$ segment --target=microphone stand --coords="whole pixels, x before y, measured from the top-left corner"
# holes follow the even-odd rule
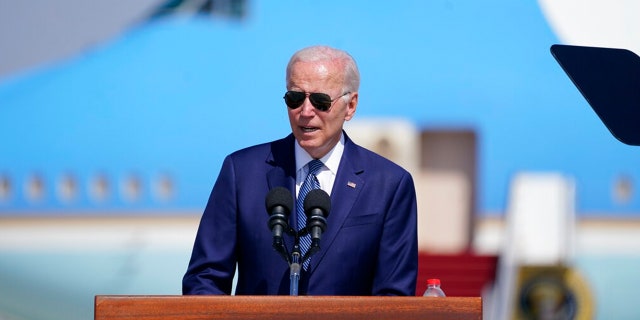
[[[299,239],[296,235],[296,242],[294,245],[292,252],[292,257],[290,265],[290,296],[298,296],[298,288],[300,276],[301,268],[300,254]]]
[[[313,239],[310,247],[304,256],[302,256],[300,248],[300,238],[308,234],[310,230],[304,228],[296,232],[293,228],[289,227],[284,231],[288,234],[294,237],[294,245],[290,256],[282,237],[274,237],[273,247],[289,265],[290,271],[290,296],[299,296],[299,282],[301,275],[301,268],[304,262],[311,258],[311,256],[320,250],[319,239]]]
[[[315,253],[320,250],[319,241],[312,241],[312,245],[306,254],[302,257],[300,249],[300,238],[308,233],[307,227],[297,232],[293,228],[288,228],[286,232],[293,236],[294,236],[294,245],[291,254],[290,260],[288,254],[286,247],[283,243],[279,243],[278,250],[277,250],[289,265],[290,271],[290,296],[299,296],[299,282],[301,274],[301,266],[306,261]],[[276,247],[275,242],[273,247]]]

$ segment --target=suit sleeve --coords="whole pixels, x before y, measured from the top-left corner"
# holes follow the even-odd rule
[[[417,209],[415,189],[413,181],[409,173],[405,172],[396,189],[386,214],[380,246],[373,286],[373,295],[399,295],[414,296],[416,285],[418,252],[417,245]]]
[[[183,278],[182,289],[184,295],[199,294],[231,294],[232,284],[237,260],[236,253],[237,238],[236,233],[236,213],[237,209],[235,185],[235,173],[232,159],[228,156],[224,161],[219,175],[211,193],[197,232],[192,254],[187,271]]]

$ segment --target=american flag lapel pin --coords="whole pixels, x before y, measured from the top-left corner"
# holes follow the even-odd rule
[[[356,183],[352,182],[353,181],[348,181],[347,186],[348,186],[355,189],[356,187]]]

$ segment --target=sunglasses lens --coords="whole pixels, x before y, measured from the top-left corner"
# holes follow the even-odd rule
[[[315,108],[321,111],[326,111],[331,107],[332,103],[331,98],[329,95],[322,93],[311,93],[309,99],[310,97],[310,101]]]
[[[296,109],[302,105],[307,95],[303,92],[291,91],[287,91],[284,96],[284,99],[287,106],[292,109]]]
[[[326,94],[322,93],[309,93],[309,99],[311,103],[317,110],[325,112],[329,110],[333,102],[330,96]],[[306,97],[306,92],[291,91],[287,91],[284,96],[285,102],[290,109],[294,109],[299,108],[303,104]]]

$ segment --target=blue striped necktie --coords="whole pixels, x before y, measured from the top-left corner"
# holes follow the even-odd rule
[[[308,173],[301,187],[297,198],[296,205],[298,224],[298,229],[303,229],[306,225],[306,215],[304,211],[304,201],[309,191],[315,189],[320,189],[320,185],[317,176],[320,170],[323,166],[323,164],[320,160],[314,159],[307,164],[308,168]],[[311,236],[308,234],[300,238],[300,244],[302,258],[311,246]],[[310,260],[306,260],[303,265],[304,271],[308,270]]]

